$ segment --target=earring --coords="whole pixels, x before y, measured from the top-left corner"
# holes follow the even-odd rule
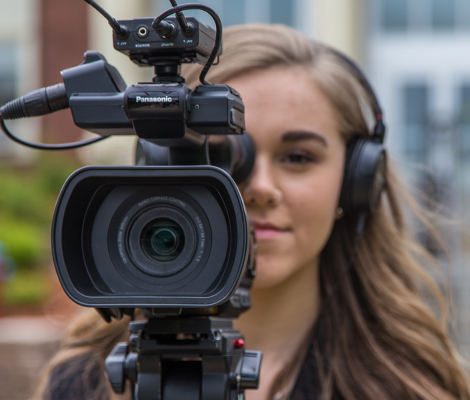
[[[269,200],[269,204],[273,206],[277,206],[281,204],[283,200],[283,193],[278,189],[276,189],[273,194],[273,195]]]
[[[336,217],[338,219],[342,217],[344,213],[344,210],[340,207],[338,206],[335,211]]]

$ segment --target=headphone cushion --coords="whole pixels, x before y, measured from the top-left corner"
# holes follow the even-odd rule
[[[345,212],[350,214],[373,213],[377,209],[385,183],[386,163],[386,153],[382,144],[365,138],[354,138],[349,143],[347,149],[341,195],[340,196],[340,206]]]

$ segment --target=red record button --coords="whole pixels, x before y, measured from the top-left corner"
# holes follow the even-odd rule
[[[245,343],[246,342],[242,339],[238,339],[234,341],[234,346],[236,349],[240,349],[244,347]]]

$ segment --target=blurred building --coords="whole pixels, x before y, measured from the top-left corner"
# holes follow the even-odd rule
[[[221,17],[224,26],[252,22],[283,23],[334,46],[356,59],[370,78],[382,103],[388,128],[387,145],[392,156],[414,186],[425,190],[455,218],[457,224],[446,232],[451,244],[454,264],[454,284],[457,307],[460,311],[459,328],[465,355],[470,356],[470,313],[466,306],[470,292],[470,249],[470,211],[466,208],[470,201],[470,0],[204,0],[203,3],[213,8]],[[151,69],[139,68],[112,48],[111,31],[105,19],[82,0],[0,0],[0,103],[39,87],[60,82],[59,70],[80,64],[85,49],[99,50],[120,71],[128,84],[149,80],[152,75]],[[65,141],[76,140],[81,133],[74,127],[68,111],[51,117],[9,123],[12,130],[31,140],[38,139],[41,133],[49,140]],[[154,16],[169,7],[169,0],[97,0],[116,19]],[[112,139],[86,150],[87,162],[122,163],[124,153],[125,164],[132,162],[129,153],[129,139]],[[0,159],[26,159],[32,153],[0,136]],[[211,25],[211,18],[203,13],[191,13]]]
[[[36,17],[38,13],[37,2],[29,0],[21,0],[13,2],[6,0],[0,0],[0,45],[0,103],[2,104],[14,98],[20,93],[36,88],[40,80],[41,67],[38,63],[40,50],[40,42],[38,38],[39,21]],[[0,158],[10,160],[29,159],[33,153],[21,148],[10,141],[2,134],[0,134]],[[23,137],[33,140],[38,138],[39,130],[34,122],[27,120],[8,124],[12,129],[23,132]]]
[[[445,214],[453,219],[452,223],[444,232],[450,243],[453,261],[453,279],[454,297],[458,312],[458,328],[465,356],[470,356],[470,312],[467,306],[470,300],[470,237],[468,233],[470,222],[470,140],[470,2],[466,0],[369,0],[366,15],[365,45],[367,49],[365,64],[384,107],[389,129],[387,144],[393,156],[407,176],[411,184],[431,196]]]
[[[60,71],[81,62],[82,56],[88,45],[88,13],[87,4],[81,1],[41,0],[21,0],[13,2],[5,0],[0,0],[0,81],[0,100],[1,104],[31,90],[61,82]],[[41,137],[51,141],[72,141],[81,136],[81,131],[75,127],[69,114],[61,113],[53,117],[9,122],[8,127],[23,138],[29,140],[37,140]],[[16,163],[22,163],[34,156],[35,153],[10,142],[2,135],[0,139],[0,157]]]

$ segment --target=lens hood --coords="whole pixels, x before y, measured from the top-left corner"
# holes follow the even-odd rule
[[[100,308],[119,307],[206,308],[220,305],[228,300],[237,288],[245,272],[251,246],[246,215],[242,199],[234,182],[227,173],[217,167],[207,166],[184,167],[85,167],[72,174],[65,183],[57,202],[52,225],[52,246],[54,263],[63,289],[72,300],[81,305]]]

